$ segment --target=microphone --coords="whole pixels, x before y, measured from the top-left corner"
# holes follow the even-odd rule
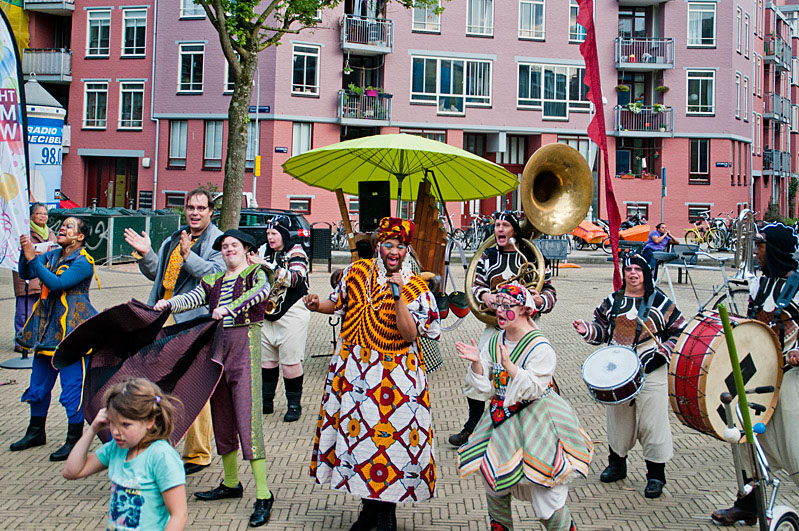
[[[399,287],[398,285],[394,283],[390,283],[391,292],[394,299],[394,300],[398,300],[400,296],[400,292]]]

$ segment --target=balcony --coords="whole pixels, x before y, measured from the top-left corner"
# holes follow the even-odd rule
[[[41,82],[45,82],[65,84],[70,83],[72,79],[71,64],[71,58],[72,54],[71,50],[63,49],[37,49],[31,48],[23,50],[22,63],[22,69],[26,80],[34,75],[37,80]]]
[[[670,38],[650,37],[636,37],[632,38],[619,37],[615,38],[615,60],[616,68],[633,71],[648,71],[674,69],[674,39]]]
[[[632,104],[633,105],[618,105],[614,107],[614,115],[615,129],[619,136],[644,137],[673,137],[673,108],[660,105],[649,106]]]
[[[777,71],[790,71],[791,67],[792,54],[791,47],[779,35],[771,34],[766,35],[764,46],[764,63],[773,65]]]
[[[770,92],[764,94],[764,109],[763,118],[769,120],[773,120],[785,123],[791,123],[791,101],[779,94]]]
[[[772,149],[764,149],[763,154],[763,175],[790,175],[791,167],[790,153]]]
[[[379,55],[393,53],[393,21],[389,20],[349,15],[345,15],[341,22],[341,45],[342,51],[361,55]]]
[[[342,125],[367,125],[371,126],[380,125],[388,125],[391,118],[391,108],[392,94],[387,94],[369,95],[361,94],[348,90],[339,90],[339,103],[338,116]]]
[[[53,15],[64,16],[72,16],[75,8],[75,0],[23,0],[23,9],[25,10],[42,12]]]

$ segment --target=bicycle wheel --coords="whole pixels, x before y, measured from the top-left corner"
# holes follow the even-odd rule
[[[738,316],[746,316],[747,314],[749,299],[749,292],[747,288],[741,287],[730,287],[730,298],[728,298],[727,293],[722,293],[714,303],[711,309],[715,310],[718,304],[721,303],[725,304],[730,314]]]
[[[716,228],[709,228],[706,238],[708,244],[708,248],[713,251],[721,250],[724,246],[726,238],[725,234]]]
[[[457,241],[463,245],[466,235],[462,228],[457,228],[452,232],[451,236],[453,240]]]
[[[586,245],[584,239],[575,237],[573,241],[574,241],[574,248],[577,250],[582,250],[585,246]]]
[[[695,229],[689,229],[685,234],[684,239],[687,244],[692,244],[701,245],[703,242],[702,236],[701,238]]]
[[[799,531],[799,515],[791,510],[782,515],[775,521],[771,522],[770,530],[777,531]]]
[[[602,250],[607,254],[611,254],[612,250],[612,248],[611,241],[609,237],[606,237],[602,242]]]
[[[599,248],[599,244],[590,244],[591,251],[592,250],[598,250]]]

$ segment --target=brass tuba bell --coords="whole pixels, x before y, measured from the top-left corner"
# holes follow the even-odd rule
[[[593,179],[590,167],[583,156],[575,149],[565,144],[553,143],[541,147],[529,159],[523,172],[521,183],[522,202],[526,219],[521,222],[521,234],[516,237],[529,249],[532,260],[523,267],[523,274],[506,280],[504,283],[518,281],[526,285],[528,289],[541,290],[545,279],[545,266],[543,256],[531,241],[542,234],[561,235],[570,232],[585,218],[593,198]],[[496,317],[483,303],[475,298],[472,290],[478,261],[485,251],[497,243],[492,233],[476,251],[467,269],[465,291],[470,309],[478,319],[487,324],[496,325]]]

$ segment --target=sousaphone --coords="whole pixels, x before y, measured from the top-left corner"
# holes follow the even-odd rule
[[[584,157],[575,149],[565,144],[553,143],[540,148],[528,160],[523,173],[521,183],[522,202],[526,219],[521,222],[521,235],[516,235],[521,244],[529,249],[532,260],[524,259],[525,263],[516,276],[505,280],[505,283],[519,281],[532,290],[541,291],[545,278],[545,266],[542,254],[532,241],[543,234],[562,235],[571,231],[584,219],[591,205],[593,193],[593,180],[591,171]],[[496,317],[483,303],[475,298],[472,291],[478,261],[483,252],[497,244],[493,233],[477,250],[467,269],[465,291],[470,309],[479,320],[490,325],[496,325]],[[516,251],[525,256],[517,246]]]

